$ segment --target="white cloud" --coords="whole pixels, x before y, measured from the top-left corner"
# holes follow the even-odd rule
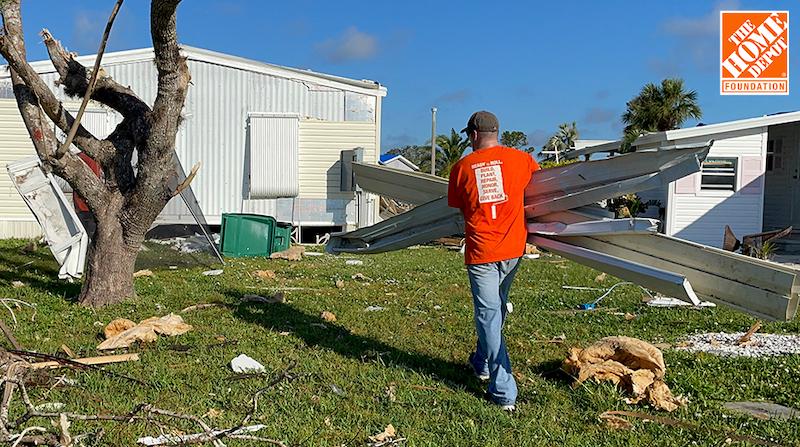
[[[699,17],[678,17],[665,20],[660,27],[665,34],[675,40],[675,44],[669,54],[649,60],[648,63],[652,70],[660,74],[678,75],[674,72],[688,62],[705,71],[718,71],[720,10],[736,10],[740,8],[740,2],[736,0],[723,0],[716,3],[710,12]]]
[[[317,52],[326,60],[331,63],[338,64],[356,60],[361,60],[368,59],[376,55],[378,50],[378,43],[376,37],[360,31],[355,27],[349,27],[342,35],[336,38],[329,39],[317,44]]]

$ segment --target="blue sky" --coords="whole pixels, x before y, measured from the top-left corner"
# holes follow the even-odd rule
[[[472,111],[485,108],[498,114],[503,130],[522,130],[539,146],[563,122],[576,120],[582,138],[618,138],[622,129],[620,118],[626,103],[644,84],[675,76],[684,78],[688,87],[697,91],[706,123],[800,109],[800,35],[800,9],[796,1],[713,1],[679,0],[663,1],[629,0],[535,2],[531,1],[457,2],[407,0],[402,2],[326,1],[184,0],[179,9],[178,36],[185,44],[277,64],[291,66],[360,79],[375,79],[389,90],[383,104],[382,151],[404,144],[422,144],[430,138],[430,107],[438,106],[438,133],[461,128]],[[789,96],[719,96],[719,10],[790,10],[790,91]],[[22,0],[29,59],[47,58],[37,33],[46,27],[71,50],[85,55],[95,52],[113,0]],[[107,51],[149,47],[148,0],[127,0],[118,18]]]

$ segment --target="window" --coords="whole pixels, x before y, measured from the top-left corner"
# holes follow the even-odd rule
[[[766,171],[771,172],[775,170],[782,170],[783,165],[782,161],[783,157],[782,147],[783,139],[778,139],[776,140],[768,140],[767,144],[766,165]]]
[[[736,191],[737,162],[737,158],[733,157],[709,157],[702,163],[701,174],[701,181],[700,190],[725,191]]]

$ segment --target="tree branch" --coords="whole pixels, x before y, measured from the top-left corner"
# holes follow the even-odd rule
[[[54,94],[39,76],[27,62],[24,55],[18,46],[14,45],[14,33],[7,30],[6,34],[0,37],[0,52],[24,84],[38,100],[38,105],[53,122],[57,126],[64,132],[68,132],[75,119],[65,110]],[[79,125],[75,137],[75,144],[93,158],[105,160],[110,154],[109,146],[104,144],[83,127]],[[14,2],[4,3],[4,18],[6,8]]]
[[[91,209],[100,209],[103,205],[108,192],[91,170],[79,157],[70,153],[58,160],[52,157],[57,141],[52,128],[44,117],[38,97],[12,65],[11,70],[12,83],[20,112],[38,155],[45,165],[67,180],[86,201]],[[0,3],[0,9],[3,19],[4,35],[0,36],[0,40],[7,49],[11,49],[17,58],[22,60],[24,67],[30,68],[25,59],[25,50],[20,9],[20,0],[7,0]],[[34,73],[36,79],[41,83],[41,79]],[[47,92],[52,93],[45,87]]]
[[[57,82],[64,87],[65,93],[71,97],[83,97],[88,89],[90,74],[84,66],[75,60],[73,55],[65,50],[59,41],[55,39],[48,30],[44,29],[41,34],[50,58],[60,77]],[[96,83],[91,95],[91,99],[113,108],[125,117],[131,117],[145,114],[150,111],[150,107],[129,88],[121,85],[108,76],[100,66],[98,73]]]
[[[65,140],[56,153],[57,158],[62,157],[69,148],[75,136],[88,103],[96,83],[102,58],[114,20],[124,0],[117,0],[106,25],[99,49],[96,57],[90,81],[75,119],[70,128]]]

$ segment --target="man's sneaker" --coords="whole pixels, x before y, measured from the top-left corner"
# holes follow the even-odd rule
[[[475,377],[482,381],[486,381],[490,380],[490,375],[488,371],[478,371],[475,367],[473,360],[475,353],[471,353],[468,360],[469,365],[472,370]]]

